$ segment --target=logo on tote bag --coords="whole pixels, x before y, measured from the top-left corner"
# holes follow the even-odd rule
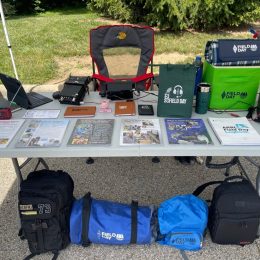
[[[176,85],[173,87],[171,87],[167,89],[164,95],[164,103],[184,104],[186,104],[187,100],[188,99],[180,98],[182,97],[184,93],[183,89],[181,85]]]

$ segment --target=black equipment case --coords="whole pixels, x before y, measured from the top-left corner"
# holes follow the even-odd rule
[[[252,184],[248,180],[241,176],[234,176],[226,178],[224,181],[214,181],[206,183],[198,187],[193,193],[194,195],[198,196],[207,186],[215,184],[221,184],[215,188],[211,204],[209,208],[209,215],[208,226],[211,236],[213,242],[220,244],[231,244],[244,245],[252,243],[256,238],[259,225],[260,215],[260,198]]]

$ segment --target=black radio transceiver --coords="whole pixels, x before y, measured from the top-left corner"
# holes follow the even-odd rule
[[[90,77],[76,76],[71,76],[65,81],[64,86],[60,93],[59,102],[63,104],[69,104],[80,105],[80,103],[84,98],[87,91],[88,93],[88,84],[90,81]]]

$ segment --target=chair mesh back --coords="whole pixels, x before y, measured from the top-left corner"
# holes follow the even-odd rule
[[[90,30],[90,54],[98,69],[98,73],[106,77],[115,78],[131,78],[145,74],[149,63],[153,57],[154,49],[154,32],[152,28],[148,27],[142,27],[127,25],[116,25],[112,26],[103,26]]]

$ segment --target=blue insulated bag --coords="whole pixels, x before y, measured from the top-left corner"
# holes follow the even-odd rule
[[[212,41],[207,41],[205,49],[205,58],[207,62],[215,66],[260,66],[260,40],[252,39],[219,39]]]
[[[208,212],[208,207],[206,203],[202,200],[193,195],[189,194],[185,195],[176,196],[164,202],[159,206],[158,213],[158,219],[160,235],[158,237],[157,242],[163,245],[167,245],[175,247],[182,250],[197,250],[201,249],[203,240],[203,234],[207,226]]]
[[[79,200],[75,200],[72,208],[70,220],[70,238],[72,243],[77,244],[81,244],[85,247],[91,243],[120,245],[133,243],[142,244],[146,244],[151,243],[152,239],[151,225],[152,211],[151,207],[138,206],[138,203],[133,201],[131,205],[101,200],[92,199],[89,193]]]

